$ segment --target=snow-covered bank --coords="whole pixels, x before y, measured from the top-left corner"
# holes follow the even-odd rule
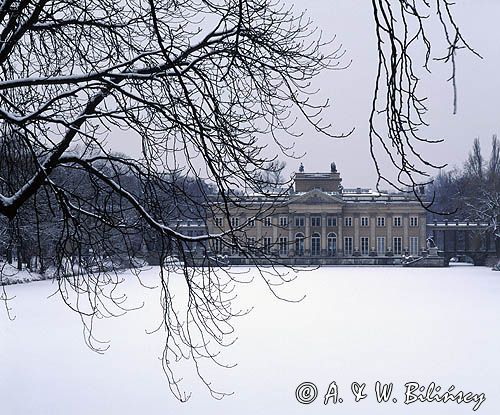
[[[92,352],[83,343],[79,318],[65,307],[57,296],[46,298],[56,290],[50,281],[6,287],[8,294],[15,297],[10,304],[17,319],[9,322],[4,312],[0,314],[0,400],[4,414],[200,414],[304,414],[337,412],[343,414],[424,414],[449,415],[474,413],[471,404],[416,403],[408,405],[403,404],[405,382],[414,381],[426,386],[433,381],[447,390],[453,384],[457,390],[485,394],[486,400],[476,413],[499,414],[500,333],[500,277],[485,267],[457,267],[441,269],[363,268],[326,268],[301,273],[298,279],[283,289],[281,293],[289,298],[298,298],[305,292],[306,298],[298,304],[280,302],[266,292],[264,285],[258,280],[239,289],[238,306],[256,306],[250,314],[235,321],[239,341],[223,352],[223,361],[239,365],[227,370],[207,364],[205,373],[217,388],[236,393],[220,401],[213,400],[188,364],[178,367],[183,387],[194,394],[187,404],[177,403],[170,393],[158,359],[162,351],[162,333],[147,335],[144,331],[154,329],[159,321],[158,289],[149,290],[136,283],[133,277],[127,279],[125,289],[131,293],[130,306],[146,301],[144,308],[119,318],[97,321],[96,333],[101,339],[112,340],[111,347],[103,356]],[[319,392],[318,400],[309,405],[298,404],[294,390],[304,381],[315,382]],[[376,403],[373,386],[377,380],[386,383],[392,382],[398,402]],[[331,381],[336,381],[343,403],[323,405],[323,397]],[[351,382],[366,383],[367,398],[355,404],[351,389]],[[144,277],[144,283],[156,284],[156,270],[152,269]]]
[[[8,285],[19,284],[48,279],[51,277],[48,275],[42,275],[38,273],[31,272],[26,269],[18,270],[17,267],[7,263],[0,262],[0,285]]]
[[[23,269],[19,270],[15,265],[0,261],[0,286],[19,284],[44,280],[50,280],[58,277],[56,275],[73,276],[94,272],[95,268],[86,268],[73,263],[69,260],[66,260],[59,271],[54,267],[49,267],[42,275],[38,272],[30,271],[23,263]],[[130,270],[130,266],[126,268],[121,264],[113,264],[111,261],[103,262],[104,267],[102,271],[122,273]],[[146,261],[136,258],[132,258],[135,267],[144,269],[148,268]]]

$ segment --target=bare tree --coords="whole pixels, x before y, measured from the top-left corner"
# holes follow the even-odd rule
[[[378,174],[377,188],[383,182],[399,190],[409,187],[420,200],[418,190],[420,185],[431,181],[429,170],[445,167],[429,161],[422,153],[422,144],[426,145],[442,141],[427,136],[425,115],[427,111],[426,96],[421,95],[419,86],[422,79],[431,72],[431,61],[440,61],[449,66],[453,93],[453,109],[456,114],[457,104],[456,60],[459,51],[464,48],[479,57],[481,57],[465,40],[453,16],[453,2],[449,0],[437,0],[433,1],[421,0],[372,0],[378,47],[378,68],[370,122],[370,149]],[[437,37],[429,35],[436,27],[440,27],[446,50],[437,55],[432,48]],[[385,159],[391,168],[381,168]]]
[[[436,196],[435,201],[437,209],[446,214],[451,214],[461,220],[467,219],[477,221],[487,225],[482,229],[494,238],[497,245],[498,254],[500,255],[500,180],[499,147],[497,136],[493,135],[491,143],[491,151],[489,159],[485,159],[482,153],[479,138],[474,139],[472,148],[462,168],[447,172],[442,171],[435,179],[433,185]]]
[[[481,152],[481,148],[479,138],[476,138],[473,143],[473,147],[464,166],[466,175],[470,178],[477,181],[482,182],[484,178],[485,163]]]
[[[463,201],[460,196],[461,191],[462,171],[457,169],[455,169],[450,171],[440,170],[438,175],[433,179],[429,189],[434,195],[433,212],[429,214],[435,218],[445,214],[447,218],[453,218],[456,214],[461,215],[463,206]]]
[[[0,6],[0,120],[5,130],[17,130],[16,151],[2,158],[0,213],[7,224],[15,230],[24,211],[31,218],[34,236],[43,234],[42,212],[54,224],[49,243],[34,241],[40,258],[48,257],[42,251],[51,244],[51,263],[63,301],[82,316],[89,346],[99,351],[101,347],[92,334],[92,318],[119,314],[126,309],[122,297],[115,297],[117,258],[134,258],[140,250],[144,234],[159,257],[163,312],[162,329],[167,333],[163,364],[172,390],[179,399],[186,400],[173,373],[172,362],[183,357],[193,359],[199,374],[198,360],[217,356],[212,344],[226,344],[232,315],[230,287],[234,280],[230,273],[226,278],[208,268],[183,268],[187,292],[184,315],[174,304],[167,258],[178,253],[187,265],[190,253],[185,244],[200,243],[208,252],[212,239],[222,240],[223,235],[189,235],[182,232],[179,222],[195,215],[201,218],[212,205],[208,188],[200,187],[196,198],[187,191],[180,176],[211,180],[229,217],[229,204],[239,188],[267,192],[268,180],[260,174],[271,160],[261,150],[272,141],[277,152],[289,151],[275,136],[278,131],[291,131],[297,111],[317,130],[329,134],[319,115],[327,103],[314,103],[310,80],[323,69],[341,69],[343,51],[322,40],[306,17],[272,0],[137,0],[129,2],[106,0],[75,1],[71,0],[7,0]],[[131,130],[142,143],[142,157],[135,159],[107,151],[105,142],[109,129]],[[21,153],[29,156],[28,169],[18,169],[15,181],[9,171]],[[178,208],[189,199],[200,211],[192,212]],[[244,249],[237,237],[239,229],[231,229],[229,240]],[[5,134],[3,140],[12,147],[13,137]],[[216,398],[221,396],[205,381]],[[20,241],[18,232],[12,240]]]
[[[493,134],[491,144],[491,151],[489,160],[485,161],[481,153],[479,139],[475,138],[473,148],[466,163],[465,163],[463,176],[460,183],[461,196],[465,202],[464,212],[471,218],[488,224],[487,232],[492,234],[499,249],[497,253],[500,254],[500,168],[499,145],[497,136]],[[500,256],[499,261],[498,268],[500,264]]]
[[[495,188],[500,188],[500,143],[496,134],[495,133],[492,137],[490,158],[488,163],[487,172],[487,178],[491,186]]]
[[[276,159],[268,162],[267,164],[262,167],[262,178],[265,183],[268,183],[268,187],[267,190],[272,191],[282,192],[285,188],[290,187],[291,181],[284,176],[284,170],[286,167],[286,162],[281,160]]]

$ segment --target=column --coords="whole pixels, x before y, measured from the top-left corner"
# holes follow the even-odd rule
[[[294,236],[292,230],[292,226],[294,226],[294,221],[295,219],[293,215],[289,215],[288,230],[288,252],[289,250],[288,256],[294,256],[295,254],[295,249]]]
[[[393,217],[388,215],[387,217],[386,215],[387,236],[386,245],[386,253],[389,247],[390,248],[392,252],[392,231]]]
[[[310,248],[311,244],[310,231],[310,213],[305,214],[305,231],[304,252],[304,256],[309,256],[311,255]]]
[[[409,251],[409,219],[408,215],[404,215],[402,219],[403,221],[403,244],[402,248],[403,252]]]
[[[323,212],[321,215],[321,255],[326,257],[327,253],[327,217],[326,213]]]
[[[376,216],[370,216],[370,244],[369,249],[371,253],[372,249],[373,247],[374,249],[375,253],[377,248],[376,243]]]
[[[426,218],[423,214],[419,217],[420,233],[420,240],[419,242],[422,250],[426,250],[426,241],[427,237],[426,228]]]
[[[256,243],[257,243],[261,242],[262,238],[262,224],[261,220],[257,220],[256,218],[255,222],[256,228]]]
[[[354,235],[353,248],[353,252],[360,251],[359,231],[359,227],[360,223],[358,222],[360,221],[359,214],[355,214],[353,218],[354,224]]]
[[[279,253],[278,236],[279,219],[279,215],[275,215],[274,217],[273,215],[273,226],[272,228],[273,232],[272,241],[273,251],[276,251],[277,255]]]
[[[337,255],[342,257],[343,253],[344,242],[343,239],[343,216],[338,216],[337,219],[338,230],[337,239]]]

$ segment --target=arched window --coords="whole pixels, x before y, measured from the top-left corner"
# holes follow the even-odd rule
[[[318,233],[313,233],[311,240],[311,254],[314,256],[319,256],[321,253],[321,235]]]
[[[304,254],[304,234],[302,233],[297,233],[295,236],[295,255],[299,256],[303,256]]]
[[[327,247],[328,255],[331,256],[335,256],[336,252],[337,244],[337,237],[335,233],[332,232],[327,235]]]

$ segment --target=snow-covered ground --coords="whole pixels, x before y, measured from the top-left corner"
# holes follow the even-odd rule
[[[209,364],[206,374],[216,387],[235,394],[218,401],[212,399],[192,369],[181,370],[182,386],[193,394],[188,403],[179,403],[171,395],[160,365],[162,334],[145,334],[158,323],[158,291],[141,288],[131,276],[126,283],[131,303],[146,300],[144,308],[118,318],[99,321],[95,330],[100,337],[111,340],[111,347],[103,356],[90,351],[82,339],[82,326],[77,316],[69,311],[57,296],[47,298],[56,288],[49,280],[6,287],[8,295],[16,297],[9,303],[17,319],[9,321],[5,312],[0,310],[0,414],[331,414],[471,414],[474,403],[422,403],[404,404],[405,383],[414,381],[427,387],[433,381],[445,391],[453,384],[456,391],[484,393],[487,398],[476,413],[497,415],[500,410],[500,274],[483,267],[453,267],[442,269],[427,269],[327,267],[302,274],[281,292],[290,299],[305,293],[307,298],[297,304],[278,301],[268,293],[260,281],[241,287],[239,301],[242,306],[256,306],[250,314],[235,321],[239,340],[223,353],[223,361],[238,364],[234,369],[221,369]],[[309,405],[299,404],[295,397],[295,389],[304,381],[314,382],[318,388],[318,399]],[[394,385],[393,396],[398,402],[377,403],[374,392],[376,380]],[[331,381],[336,381],[343,403],[323,405],[323,398]],[[355,403],[351,388],[352,382],[365,383],[367,398]],[[143,278],[153,284],[157,270],[152,269]]]

